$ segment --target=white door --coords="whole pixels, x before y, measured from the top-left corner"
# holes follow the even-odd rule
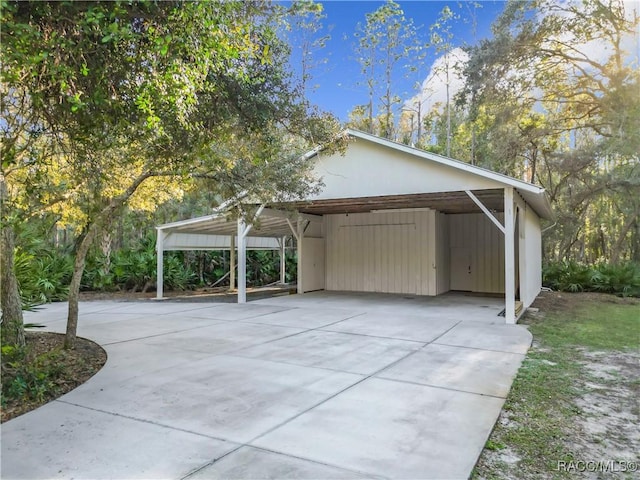
[[[302,267],[302,286],[303,292],[307,292],[325,289],[325,243],[324,238],[320,238],[304,237],[303,242]]]
[[[450,289],[460,291],[472,291],[473,287],[472,276],[471,250],[466,247],[451,247],[450,261],[451,265]]]

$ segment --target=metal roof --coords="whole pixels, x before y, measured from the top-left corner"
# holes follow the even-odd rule
[[[156,227],[157,229],[170,233],[211,234],[225,236],[236,236],[238,231],[237,222],[228,210],[221,212],[217,212],[213,214],[165,224]],[[293,216],[284,212],[264,209],[258,219],[253,222],[253,226],[247,235],[251,237],[281,238],[292,235],[291,228],[289,222],[295,221]]]

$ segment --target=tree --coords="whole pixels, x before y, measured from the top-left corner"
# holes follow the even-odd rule
[[[360,64],[363,79],[359,84],[367,87],[369,101],[366,106],[368,131],[390,139],[395,137],[395,118],[401,99],[394,90],[395,79],[398,68],[408,66],[402,64],[402,60],[410,60],[411,72],[417,71],[417,61],[420,57],[416,31],[413,21],[405,17],[404,13],[398,4],[389,0],[375,11],[366,15],[366,23],[358,24],[356,36],[359,40],[355,48],[357,60]],[[379,114],[380,131],[374,131],[374,117]]]
[[[467,81],[466,98],[470,103],[472,121],[481,113],[492,120],[483,134],[487,155],[493,155],[502,166],[544,186],[549,193],[558,215],[558,224],[545,241],[547,258],[572,258],[589,261],[629,258],[635,249],[633,230],[638,214],[636,200],[640,194],[640,138],[639,79],[636,43],[638,16],[626,2],[593,0],[560,3],[546,0],[509,3],[493,27],[494,37],[470,49],[470,60],[466,69]]]
[[[317,55],[331,38],[330,34],[326,32],[322,22],[326,17],[323,9],[323,5],[312,0],[295,0],[285,12],[285,18],[288,44],[295,50],[293,57],[298,60],[300,92],[303,99],[309,89],[313,90],[317,86],[309,84],[313,78],[313,71],[321,65],[325,65],[328,61],[326,57],[317,58]]]
[[[245,2],[25,3],[9,3],[4,13],[3,74],[8,90],[21,88],[26,92],[29,113],[44,120],[37,125],[57,153],[50,165],[40,157],[7,156],[6,162],[19,170],[55,171],[58,187],[75,193],[62,202],[81,211],[80,234],[76,245],[74,271],[69,291],[69,313],[65,346],[73,349],[78,317],[78,293],[87,252],[101,232],[151,179],[204,177],[228,183],[225,188],[231,191],[238,187],[231,173],[239,162],[269,171],[264,165],[285,163],[285,153],[305,142],[325,142],[334,134],[335,124],[331,118],[309,114],[306,103],[297,94],[286,65],[289,49],[277,38],[278,10],[271,5]],[[290,187],[295,191],[306,179],[305,172],[290,176]],[[250,191],[267,190],[267,185],[250,185]]]
[[[445,6],[436,22],[430,28],[430,47],[434,47],[439,55],[442,55],[444,62],[442,69],[438,73],[444,75],[445,80],[446,98],[445,108],[446,126],[446,141],[445,156],[451,156],[451,96],[450,92],[451,70],[455,65],[455,59],[451,59],[451,52],[453,48],[453,35],[451,22],[460,18],[447,6]]]

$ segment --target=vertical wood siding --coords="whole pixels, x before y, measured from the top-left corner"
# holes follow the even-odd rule
[[[451,251],[458,252],[468,250],[470,254],[471,275],[472,277],[471,290],[475,292],[494,293],[504,293],[504,236],[491,221],[482,213],[477,214],[464,214],[448,215],[450,227],[450,241]],[[455,275],[460,274],[452,268],[451,273],[452,277],[451,284],[455,285]],[[502,214],[498,214],[497,218],[502,221]],[[453,256],[449,264],[454,265]]]
[[[520,228],[521,228],[519,239],[520,243],[520,273],[521,285],[520,298],[523,302],[525,308],[530,306],[540,292],[542,284],[542,274],[541,270],[542,258],[542,251],[540,219],[528,205],[521,216]]]
[[[325,238],[313,238],[303,237],[302,274],[302,291],[307,292],[325,289]]]
[[[346,215],[325,215],[326,241],[326,290],[359,291],[429,295],[436,295],[435,260],[435,210],[418,210],[420,211],[352,214]]]
[[[436,239],[436,294],[441,294],[450,290],[450,238],[449,216],[442,213],[436,213],[436,231],[437,229]]]

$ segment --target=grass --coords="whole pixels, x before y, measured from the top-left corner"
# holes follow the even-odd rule
[[[529,329],[536,339],[540,339],[549,347],[564,349],[573,347],[586,348],[592,350],[616,351],[633,349],[637,349],[640,342],[640,305],[597,304],[584,306],[574,313],[564,312],[550,316],[541,322],[534,322]]]
[[[585,393],[585,385],[590,379],[583,362],[588,352],[637,352],[640,345],[640,304],[619,304],[602,302],[604,294],[595,298],[587,296],[567,308],[544,311],[545,317],[530,317],[525,321],[534,337],[534,344],[522,364],[503,409],[501,419],[490,437],[472,478],[569,478],[572,474],[558,471],[558,461],[573,461],[572,437],[575,433],[576,421],[583,414],[575,401]],[[581,295],[575,294],[573,300]]]

